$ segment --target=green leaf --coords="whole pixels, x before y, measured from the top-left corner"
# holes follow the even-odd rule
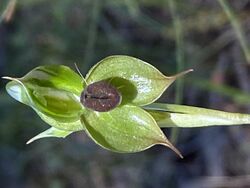
[[[110,80],[111,84],[116,86],[121,93],[123,98],[123,104],[130,103],[141,106],[152,103],[159,98],[162,94],[171,84],[178,77],[193,70],[188,70],[179,74],[170,77],[164,76],[161,72],[151,65],[139,59],[133,57],[120,55],[108,57],[102,60],[91,69],[87,75],[86,78],[87,83],[91,83],[102,80]]]
[[[225,112],[224,111],[214,110],[196,107],[182,105],[166,104],[154,103],[144,107],[142,107],[152,115],[157,122],[160,127],[175,127],[190,128],[201,127],[212,126],[231,125],[246,124],[250,124],[250,114],[245,114]]]
[[[15,99],[33,108],[43,120],[52,126],[61,129],[69,131],[76,131],[84,129],[84,127],[80,121],[80,117],[84,109],[79,100],[80,91],[83,90],[83,85],[79,76],[70,69],[64,66],[59,66],[54,65],[50,66],[38,67],[30,72],[25,76],[19,79],[12,78],[8,77],[3,77],[14,81],[9,82],[6,87],[7,92]]]
[[[112,151],[117,152],[125,153],[138,152],[146,149],[154,145],[159,144],[166,146],[174,150],[177,154],[181,156],[178,150],[170,143],[156,123],[154,119],[145,111],[139,107],[128,105],[123,105],[125,106],[115,108],[115,109],[108,112],[103,112],[87,111],[81,118],[86,127],[86,131],[91,138],[98,144],[103,147]]]
[[[72,133],[72,131],[68,131],[57,129],[53,127],[50,128],[41,133],[29,140],[26,144],[29,144],[35,141],[36,140],[43,138],[50,137],[64,138],[70,134]]]

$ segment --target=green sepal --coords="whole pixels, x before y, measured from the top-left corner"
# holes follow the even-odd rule
[[[147,106],[142,107],[152,115],[160,127],[164,128],[165,127],[172,127],[191,128],[200,127],[229,125],[250,124],[250,114],[233,113],[216,110],[209,109],[190,106],[182,105],[168,104],[158,103],[154,103]]]
[[[33,108],[42,119],[47,123],[55,128],[70,131],[76,131],[84,129],[84,125],[81,124],[80,119],[81,114],[83,113],[84,109],[80,102],[80,91],[83,90],[83,85],[81,77],[79,76],[73,71],[67,67],[59,65],[53,65],[49,66],[45,66],[36,68],[20,79],[8,77],[3,78],[13,80],[6,85],[6,89],[10,96],[19,101]]]
[[[86,114],[82,115],[81,120],[85,125],[87,134],[99,145],[107,149],[115,152],[126,153],[130,153],[142,151],[154,145],[158,144],[166,146],[170,148],[176,152],[180,156],[181,156],[180,152],[170,143],[154,120],[151,115],[139,107],[134,106],[130,105],[123,105],[125,106],[118,107],[108,112],[101,112],[87,111]]]
[[[27,142],[26,144],[29,144],[39,139],[44,138],[51,137],[64,138],[70,134],[72,133],[72,131],[68,131],[57,129],[53,127],[50,128],[39,134],[34,137]]]
[[[123,99],[122,104],[132,104],[141,106],[152,103],[159,98],[162,94],[175,80],[177,78],[191,71],[191,69],[170,77],[163,75],[161,72],[151,65],[139,59],[133,57],[121,55],[114,55],[106,58],[102,60],[97,64],[91,68],[86,77],[86,80],[88,84],[102,80],[106,80],[112,84],[116,86],[122,95]]]

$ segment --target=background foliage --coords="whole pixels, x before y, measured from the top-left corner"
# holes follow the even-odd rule
[[[20,77],[36,66],[47,64],[63,64],[73,68],[76,61],[84,75],[91,66],[104,57],[114,54],[125,54],[137,57],[151,63],[168,76],[187,68],[194,68],[195,71],[169,88],[160,101],[185,104],[235,112],[250,113],[250,70],[249,66],[250,0],[230,1],[226,0],[210,1],[206,0],[168,1],[158,0],[154,1],[148,0],[133,1],[129,0],[114,1],[106,0],[53,0],[34,0],[18,1],[16,5],[6,9],[8,3],[13,1],[1,0],[0,5],[1,16],[0,31],[0,75]],[[250,186],[250,146],[250,128],[246,126],[186,129],[175,129],[172,135],[185,158],[181,160],[168,150],[158,145],[147,151],[135,154],[118,154],[103,150],[92,142],[84,133],[75,133],[64,140],[60,139],[43,139],[28,146],[24,145],[30,137],[48,128],[31,109],[15,102],[6,93],[4,89],[5,81],[1,81],[0,86],[0,182],[3,187],[106,187],[202,187],[245,187]],[[166,134],[170,135],[171,130],[166,129]]]

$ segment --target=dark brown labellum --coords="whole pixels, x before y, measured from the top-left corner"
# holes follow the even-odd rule
[[[81,98],[80,99],[82,104],[87,108],[100,112],[105,112],[109,111],[113,109],[121,103],[121,96],[117,89],[106,81],[98,81],[87,86],[81,94]]]

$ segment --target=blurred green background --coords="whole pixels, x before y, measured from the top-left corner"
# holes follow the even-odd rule
[[[74,68],[74,62],[78,64],[82,73],[86,74],[90,67],[106,56],[117,54],[124,54],[136,57],[152,64],[165,74],[170,75],[188,68],[194,68],[195,72],[191,73],[173,84],[159,101],[163,102],[184,104],[235,112],[250,113],[250,53],[249,49],[250,35],[250,0],[216,0],[212,1],[206,0],[119,0],[27,0],[21,1],[9,0],[0,0],[0,76],[21,77],[36,66],[48,64],[63,64]],[[31,109],[15,101],[8,96],[4,88],[6,81],[2,79],[0,86],[0,186],[5,188],[56,188],[109,187],[113,188],[142,187],[148,188],[175,187],[181,188],[220,187],[250,187],[250,126],[242,126],[191,129],[165,130],[167,136],[172,137],[183,154],[185,159],[179,159],[173,152],[161,146],[156,146],[144,152],[133,154],[119,154],[106,151],[95,144],[88,138],[84,132],[75,133],[64,139],[49,138],[40,140],[28,145],[24,145],[28,140],[48,127]]]

